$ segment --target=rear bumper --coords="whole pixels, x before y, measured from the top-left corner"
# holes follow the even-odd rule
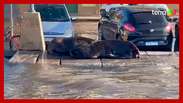
[[[168,45],[169,41],[168,43],[168,35],[164,36],[150,36],[142,37],[138,37],[130,36],[129,34],[129,41],[131,41],[137,45],[135,46],[164,46]]]

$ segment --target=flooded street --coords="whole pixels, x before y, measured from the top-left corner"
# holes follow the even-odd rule
[[[124,98],[172,98],[176,99],[179,98],[179,58],[177,55],[173,55],[167,56],[168,55],[160,56],[149,56],[145,55],[138,59],[123,60],[115,59],[102,59],[102,61],[96,60],[63,60],[62,65],[34,64],[17,64],[19,63],[12,64],[5,60],[5,94],[4,92],[5,98],[50,98],[54,99],[59,98],[72,98],[76,99],[81,98],[117,98],[115,99]],[[103,63],[103,67],[101,67],[101,63]]]
[[[5,98],[22,98],[27,99],[34,98],[38,99],[40,98],[61,99],[65,98],[76,99],[82,98],[97,99],[106,99],[110,98],[115,99],[123,98],[128,99],[134,98],[161,99],[171,98],[175,99],[179,99],[179,55],[149,55],[145,53],[145,54],[140,57],[140,59],[106,59],[98,60],[100,59],[80,60],[62,60],[62,65],[59,65],[59,59],[56,63],[54,62],[41,60],[41,63],[34,64],[28,63],[9,63],[8,60],[5,60],[5,70],[4,68],[5,80],[4,79],[5,86],[4,91]],[[76,33],[79,35],[91,38],[96,39],[97,29],[97,22],[78,22],[74,24],[76,28]],[[32,62],[31,60],[26,62]]]

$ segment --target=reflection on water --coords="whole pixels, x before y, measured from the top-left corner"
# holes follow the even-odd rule
[[[5,59],[5,94],[4,94],[6,98],[76,98],[74,99],[81,98],[178,98],[179,90],[178,61],[178,57],[160,57],[156,56],[150,59],[145,57],[141,59],[123,60],[103,60],[104,64],[103,68],[97,64],[86,64],[78,63],[70,64],[62,66],[56,65],[34,64],[11,64]]]

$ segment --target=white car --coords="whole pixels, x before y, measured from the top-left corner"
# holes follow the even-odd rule
[[[40,12],[41,17],[43,26],[43,30],[45,39],[45,41],[50,41],[54,39],[55,38],[59,37],[63,37],[67,38],[70,37],[74,37],[74,31],[72,23],[72,18],[71,18],[65,5],[63,4],[50,4],[52,5],[45,4],[41,4],[37,5],[38,4],[34,5],[34,8],[36,12]]]

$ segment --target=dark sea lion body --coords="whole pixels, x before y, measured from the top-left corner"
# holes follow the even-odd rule
[[[68,55],[70,50],[73,48],[74,48],[74,42],[75,42],[74,38],[58,38],[54,39],[48,44],[47,49],[48,53],[54,55],[60,55],[60,56],[64,55]]]
[[[135,58],[139,57],[139,51],[137,47],[130,42],[124,42],[117,40],[106,40],[102,41],[98,41],[93,43],[88,47],[82,48],[77,48],[71,51],[71,56],[75,58],[85,59],[88,58]]]
[[[54,55],[61,56],[65,55],[69,55],[70,51],[74,49],[80,47],[78,48],[82,48],[90,45],[94,40],[92,39],[87,38],[83,37],[79,37],[75,38],[56,38],[54,39],[48,44],[47,49],[48,53]]]
[[[70,56],[74,58],[82,59],[99,58],[137,58],[139,55],[139,51],[137,47],[132,43],[127,41],[128,42],[124,42],[119,40],[108,40],[98,41],[94,42],[94,40],[87,38],[83,37],[80,37],[76,38],[57,38],[53,40],[48,48],[48,52],[52,54],[61,55],[61,56],[66,55]]]

